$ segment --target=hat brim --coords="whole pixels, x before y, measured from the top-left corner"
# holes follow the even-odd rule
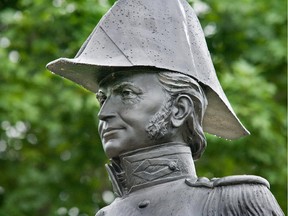
[[[227,139],[236,139],[250,134],[248,131],[241,123],[234,113],[231,112],[231,111],[221,99],[218,94],[213,91],[210,87],[200,82],[205,92],[208,102],[208,106],[204,116],[203,123],[203,130],[208,133]],[[121,71],[126,68],[131,68],[131,65],[112,66],[108,65],[99,65],[83,63],[79,63],[77,59],[61,58],[47,64],[47,68],[51,71],[82,86],[83,87],[88,90],[95,93],[98,91],[98,83],[105,77],[111,73],[116,72],[121,68]],[[141,68],[145,67],[156,68],[148,65],[144,65],[142,66],[133,66]],[[160,70],[162,68],[158,68]]]

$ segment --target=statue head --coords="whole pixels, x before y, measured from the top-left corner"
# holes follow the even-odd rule
[[[186,0],[132,0],[118,0],[114,5],[105,15],[79,50],[74,59],[61,58],[49,63],[47,67],[52,71],[81,85],[92,92],[97,92],[98,97],[103,104],[99,114],[100,122],[99,130],[103,135],[105,150],[106,137],[110,137],[108,143],[117,143],[113,137],[124,132],[120,130],[116,133],[105,129],[105,123],[108,119],[103,113],[110,109],[123,108],[123,115],[136,126],[136,119],[141,135],[135,132],[133,137],[145,140],[146,144],[139,142],[138,148],[165,142],[184,142],[191,147],[195,159],[199,158],[206,145],[203,131],[228,139],[234,139],[250,134],[241,123],[234,112],[217,78],[205,40],[203,32],[195,13]],[[150,92],[149,97],[134,94],[135,98],[128,99],[129,103],[114,103],[108,107],[110,97],[113,93],[113,86],[122,80],[131,82],[131,78],[135,87],[140,88],[139,92]],[[180,120],[173,116],[177,109],[177,104],[179,109],[185,107],[185,113]],[[114,157],[123,151],[110,151],[107,144],[106,154],[110,157]],[[145,102],[156,107],[141,111],[145,106],[140,102]],[[126,150],[135,150],[130,146],[138,146],[126,142]],[[139,81],[140,77],[149,81]],[[138,114],[132,112],[138,108]],[[137,107],[138,103],[143,105]],[[135,119],[131,120],[134,114]]]
[[[98,91],[96,95],[101,107],[99,113],[99,133],[102,140],[103,147],[108,157],[112,158],[126,152],[155,145],[172,142],[185,144],[191,147],[193,159],[198,159],[206,147],[206,142],[202,126],[203,118],[207,104],[207,100],[203,91],[199,84],[194,79],[182,74],[166,71],[154,71],[150,69],[133,70],[133,68],[128,71],[114,73],[105,78],[100,82]]]

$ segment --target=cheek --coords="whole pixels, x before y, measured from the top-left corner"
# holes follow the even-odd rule
[[[132,107],[123,107],[121,114],[120,112],[119,114],[123,121],[132,126],[133,125],[137,126],[138,124],[143,125],[144,128],[146,124],[147,124],[152,117],[153,116],[158,112],[161,106],[144,106],[146,105],[141,103],[136,105],[135,105]]]

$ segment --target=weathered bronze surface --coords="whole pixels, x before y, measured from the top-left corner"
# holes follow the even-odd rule
[[[118,0],[109,12],[105,15],[73,59],[61,58],[46,65],[50,70],[81,85],[95,93],[101,107],[99,113],[99,132],[105,152],[112,162],[106,165],[114,191],[117,197],[113,203],[99,211],[95,216],[165,216],[169,215],[178,216],[264,215],[279,216],[284,215],[277,202],[269,190],[269,183],[261,177],[244,175],[210,179],[197,177],[193,161],[200,158],[206,147],[204,131],[229,139],[241,137],[249,133],[237,118],[219,83],[209,55],[204,36],[194,11],[185,0]]]

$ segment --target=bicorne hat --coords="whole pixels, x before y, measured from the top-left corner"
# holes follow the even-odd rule
[[[234,139],[249,134],[237,117],[224,93],[216,75],[201,26],[195,13],[191,6],[184,0],[118,0],[114,5],[102,18],[91,34],[79,50],[75,58],[60,58],[49,63],[46,67],[51,71],[75,82],[81,85],[85,88],[93,92],[97,92],[99,80],[105,76],[116,68],[135,67],[152,67],[181,73],[194,78],[204,87],[208,101],[208,105],[203,122],[203,127],[204,131],[227,139]]]

